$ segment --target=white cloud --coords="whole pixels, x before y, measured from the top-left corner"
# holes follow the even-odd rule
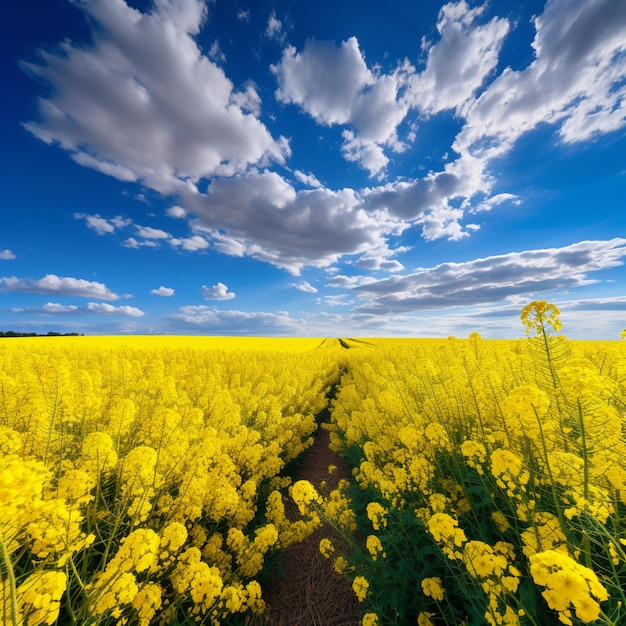
[[[506,19],[494,18],[486,25],[476,25],[476,20],[484,11],[485,5],[470,9],[464,0],[459,2],[445,4],[439,12],[437,27],[440,37],[439,41],[430,47],[425,71],[409,77],[410,88],[406,97],[411,106],[429,115],[448,109],[462,110],[463,104],[474,95],[497,66],[500,49],[509,29],[509,23]]]
[[[397,272],[403,270],[404,266],[398,261],[390,257],[400,253],[405,252],[410,248],[407,247],[402,247],[392,250],[385,248],[379,249],[373,248],[361,255],[352,265],[362,270],[376,271]]]
[[[199,218],[199,223],[211,233],[215,248],[223,252],[251,256],[298,274],[304,265],[323,267],[332,264],[342,255],[362,253],[373,247],[382,249],[386,248],[386,235],[399,233],[409,225],[391,216],[385,208],[366,208],[360,197],[351,189],[332,191],[325,188],[296,191],[289,183],[276,173],[266,171],[236,177],[215,179],[209,186],[207,194],[184,194],[185,205]]]
[[[139,317],[145,315],[145,313],[139,309],[135,307],[125,305],[121,306],[114,306],[107,303],[101,303],[89,302],[86,306],[87,312],[109,315],[125,315],[133,317]]]
[[[150,290],[151,294],[160,296],[165,297],[170,297],[174,295],[175,291],[173,288],[169,288],[164,286],[160,286],[158,289],[154,289]]]
[[[626,126],[624,111],[626,63],[623,52],[626,48],[626,4],[617,0],[599,0],[592,2],[577,0],[554,0],[547,3],[543,14],[535,19],[536,34],[533,44],[536,59],[526,68],[517,72],[507,67],[464,112],[467,122],[454,143],[454,149],[462,153],[469,152],[485,158],[492,158],[507,152],[519,137],[545,123],[557,125],[562,139],[568,142],[581,141],[601,132],[608,132]]]
[[[301,334],[304,327],[301,320],[294,320],[287,312],[249,312],[234,310],[221,310],[203,305],[195,306],[181,306],[178,313],[169,316],[170,323],[173,329],[191,330],[206,333],[215,333],[221,335],[286,335],[291,336]]]
[[[122,242],[122,244],[125,247],[136,249],[143,247],[157,248],[159,246],[158,242],[151,240],[139,241],[132,237],[131,237]]]
[[[137,236],[148,239],[167,239],[171,237],[171,235],[163,230],[150,227],[135,225]]]
[[[339,295],[328,295],[323,298],[318,298],[317,301],[318,304],[324,304],[328,306],[347,306],[353,304],[353,301],[348,299],[348,294],[341,294]]]
[[[123,216],[115,216],[109,220],[111,224],[113,224],[115,227],[120,229],[130,225],[133,223],[131,219],[122,217]]]
[[[176,205],[168,208],[166,212],[167,216],[174,218],[185,218],[187,215],[187,211],[182,207]]]
[[[297,283],[290,283],[289,286],[294,288],[300,291],[308,293],[317,293],[318,289],[313,286],[307,281],[304,280]]]
[[[273,11],[269,17],[265,33],[268,38],[275,39],[281,42],[284,40],[285,36],[283,29],[283,25],[282,21],[277,19],[275,11]]]
[[[41,307],[43,311],[50,313],[72,313],[78,310],[78,307],[75,305],[69,305],[65,306],[58,303],[54,303],[48,302]]]
[[[80,4],[94,21],[93,46],[84,48],[66,42],[61,53],[42,52],[42,63],[24,66],[53,86],[53,96],[39,101],[39,120],[26,126],[42,140],[62,146],[81,162],[124,180],[140,180],[145,186],[164,194],[176,193],[176,204],[166,214],[187,219],[193,236],[168,238],[159,228],[139,232],[122,243],[128,247],[157,246],[160,238],[141,239],[143,233],[160,231],[173,247],[190,251],[213,249],[225,254],[251,257],[298,274],[304,266],[328,267],[346,255],[358,255],[353,265],[367,271],[401,271],[401,266],[388,242],[412,226],[428,241],[443,237],[458,241],[479,228],[466,220],[468,215],[519,199],[498,186],[496,159],[506,154],[522,134],[551,123],[563,142],[578,141],[625,126],[626,4],[617,0],[550,0],[535,22],[534,60],[522,70],[505,69],[494,79],[500,48],[510,26],[504,18],[486,20],[484,7],[470,8],[465,0],[446,4],[438,15],[436,43],[424,45],[424,70],[420,72],[406,59],[387,75],[368,63],[354,36],[341,43],[307,41],[301,50],[288,46],[273,69],[278,83],[277,99],[296,105],[323,126],[343,125],[342,154],[367,169],[372,176],[381,176],[390,161],[389,151],[401,152],[420,133],[409,113],[424,117],[451,110],[462,127],[450,148],[459,158],[418,178],[404,178],[362,189],[327,189],[312,175],[297,169],[292,176],[310,189],[297,189],[279,174],[266,169],[272,161],[282,162],[289,151],[285,138],[274,139],[258,118],[261,101],[252,82],[237,92],[221,68],[202,55],[194,39],[204,20],[204,4],[198,0],[161,0],[148,15],[117,2],[94,1]],[[129,219],[81,215],[91,229],[102,233],[134,224]],[[397,136],[404,125],[412,129],[405,139]],[[202,178],[211,180],[205,191],[198,188]]]
[[[301,53],[291,46],[285,49],[280,63],[272,67],[279,84],[276,96],[281,102],[297,104],[322,125],[351,124],[356,130],[344,132],[344,156],[349,160],[358,162],[373,175],[378,173],[388,164],[388,158],[383,154],[382,146],[388,146],[399,152],[406,147],[397,139],[396,130],[406,115],[407,107],[398,97],[398,92],[406,82],[406,65],[389,75],[377,76],[368,68],[356,38],[352,37],[337,46],[332,42],[307,40]]]
[[[359,308],[363,313],[376,314],[399,313],[497,302],[516,295],[530,295],[549,291],[569,289],[598,282],[589,277],[590,273],[623,265],[623,259],[626,255],[626,239],[617,238],[607,241],[583,241],[560,248],[539,249],[481,258],[461,263],[445,263],[429,268],[422,268],[403,276],[394,276],[378,281],[364,281],[353,277],[342,284],[339,275],[328,281],[335,286],[351,287],[361,296],[368,301]]]
[[[27,72],[50,84],[53,95],[38,100],[38,119],[24,124],[28,130],[46,143],[58,143],[79,163],[124,181],[138,181],[162,193],[173,193],[183,188],[194,188],[197,180],[221,174],[231,175],[245,170],[249,165],[270,159],[283,163],[288,147],[284,139],[275,140],[255,115],[246,112],[236,104],[237,93],[222,69],[202,54],[195,41],[206,15],[206,5],[200,0],[171,0],[156,2],[151,12],[145,14],[128,6],[123,0],[112,2],[98,0],[76,5],[88,15],[92,30],[93,45],[77,45],[65,40],[59,52],[40,51],[41,62],[21,64]]]
[[[0,293],[5,292],[68,296],[94,298],[105,300],[117,300],[121,297],[114,293],[102,283],[69,277],[62,277],[52,274],[48,274],[37,280],[28,278],[6,277],[0,278]]]
[[[482,201],[480,204],[470,209],[469,213],[475,213],[489,211],[495,207],[505,203],[509,202],[517,206],[521,205],[521,200],[516,195],[509,193],[499,193]]]
[[[209,287],[203,285],[200,291],[205,299],[206,300],[229,300],[235,298],[235,293],[228,291],[228,287],[224,284],[219,281],[216,285]]]
[[[294,173],[295,178],[303,184],[313,188],[319,188],[323,187],[322,183],[311,173],[307,174],[301,171],[296,169]]]
[[[40,307],[36,306],[21,308],[12,308],[10,312],[18,314],[27,314],[31,313],[35,314],[52,315],[79,315],[92,314],[112,316],[117,315],[121,316],[140,317],[146,314],[138,308],[126,305],[116,306],[105,303],[90,302],[83,306],[69,305],[62,305],[58,303],[48,302]]]
[[[91,215],[80,213],[74,213],[74,218],[85,220],[87,226],[98,234],[101,235],[107,234],[115,232],[115,225],[105,218],[102,218],[99,214]]]
[[[16,256],[10,249],[6,249],[4,250],[0,250],[0,260],[12,260],[16,258]]]
[[[352,37],[337,47],[332,42],[307,40],[302,52],[298,53],[294,47],[290,46],[285,49],[280,64],[272,68],[277,77],[279,86],[275,96],[282,102],[297,104],[319,122],[326,125],[348,123],[356,96],[367,86],[374,82],[374,78],[367,66],[361,53],[357,39]]]
[[[180,247],[185,250],[189,251],[193,251],[204,250],[209,248],[209,244],[204,238],[199,235],[195,235],[187,238],[172,238],[169,243],[170,243],[172,247]]]
[[[219,41],[215,40],[210,49],[208,53],[208,56],[217,63],[223,63],[226,61],[226,57],[220,48]]]

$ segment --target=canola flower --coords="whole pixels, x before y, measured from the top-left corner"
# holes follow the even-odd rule
[[[365,495],[358,508],[369,518],[359,526],[366,539],[364,550],[353,550],[341,569],[350,573],[351,561],[369,582],[372,593],[364,599],[364,608],[402,619],[415,614],[422,623],[469,623],[478,612],[488,624],[556,624],[575,619],[613,625],[626,621],[626,573],[624,551],[626,491],[626,439],[623,432],[626,413],[626,352],[620,342],[576,342],[563,337],[559,307],[542,300],[524,306],[520,319],[528,339],[485,341],[475,332],[466,340],[370,340],[378,349],[353,353],[333,404],[331,438],[333,449],[355,460],[354,483]],[[530,573],[538,556],[554,553],[563,560],[550,580]],[[562,578],[575,579],[574,570],[586,581],[578,596],[562,594],[558,603],[555,590]],[[440,577],[443,596],[427,581],[421,605],[403,588]],[[374,529],[389,558],[374,560],[375,546],[366,544]],[[380,589],[395,588],[396,605],[389,605]],[[567,558],[587,569],[576,571]]]
[[[311,534],[317,523],[287,518],[282,501],[291,482],[282,469],[306,450],[316,429],[315,416],[326,404],[326,390],[338,377],[341,360],[332,344],[318,348],[320,340],[269,341],[237,340],[229,347],[225,341],[141,338],[73,338],[67,342],[50,343],[23,341],[0,343],[0,622],[8,624],[111,623],[146,626],[183,618],[218,623],[240,613],[261,614],[266,608],[257,578],[270,551],[281,550]],[[351,520],[347,499],[338,497],[335,510]]]
[[[270,349],[268,341],[241,340],[232,351],[224,341],[140,338],[75,338],[65,344],[22,340],[0,343],[0,470],[1,618],[6,623],[66,623],[71,613],[76,623],[163,624],[183,619],[218,623],[264,613],[265,605],[258,580],[270,554],[304,540],[326,519],[349,539],[356,530],[360,542],[321,540],[319,549],[352,584],[363,624],[402,623],[407,615],[419,624],[467,624],[477,616],[492,625],[598,623],[614,626],[626,621],[626,516],[626,443],[623,431],[626,402],[626,351],[620,342],[575,342],[562,337],[558,307],[539,300],[523,308],[521,319],[527,339],[488,341],[473,332],[467,340],[368,340],[366,349],[334,350],[330,342],[299,342]],[[331,445],[354,464],[353,478],[324,496],[305,480],[293,484],[283,469],[308,448],[330,384],[337,384],[329,428]],[[295,501],[302,515],[294,521],[285,513],[285,498]]]

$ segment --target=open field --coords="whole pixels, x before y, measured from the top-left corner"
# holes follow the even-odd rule
[[[626,442],[626,345],[617,341],[570,341],[559,334],[558,311],[539,301],[522,315],[529,337],[515,341],[447,338],[442,340],[213,338],[191,337],[65,337],[4,340],[0,344],[0,619],[5,624],[270,624],[281,567],[314,531],[320,553],[353,594],[354,614],[362,624],[623,624],[626,620]],[[322,432],[340,461],[313,476],[303,458]],[[320,600],[312,588],[301,594],[311,604]],[[316,624],[335,624],[319,610]]]

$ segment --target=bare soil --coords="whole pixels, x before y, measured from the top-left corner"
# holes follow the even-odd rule
[[[319,551],[320,538],[334,536],[332,528],[322,527],[307,539],[290,547],[286,552],[282,561],[282,572],[277,570],[270,585],[266,585],[264,596],[267,602],[270,626],[356,626],[360,623],[355,595],[347,579],[332,570],[332,560],[324,558]],[[329,448],[329,432],[320,426],[315,435],[314,443],[308,451],[294,480],[308,480],[323,494],[335,489],[340,479],[350,477],[349,469],[343,459]],[[330,464],[338,467],[332,475],[327,472]],[[321,486],[324,480],[327,487]]]

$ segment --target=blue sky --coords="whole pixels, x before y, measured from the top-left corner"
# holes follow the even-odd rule
[[[561,307],[565,335],[574,338],[617,338],[626,325],[626,3],[620,0],[404,2],[193,0],[24,0],[0,6],[3,95],[1,106],[0,330],[102,334],[189,334],[464,337],[474,330],[486,338],[521,337],[520,309],[532,299],[545,299]]]

